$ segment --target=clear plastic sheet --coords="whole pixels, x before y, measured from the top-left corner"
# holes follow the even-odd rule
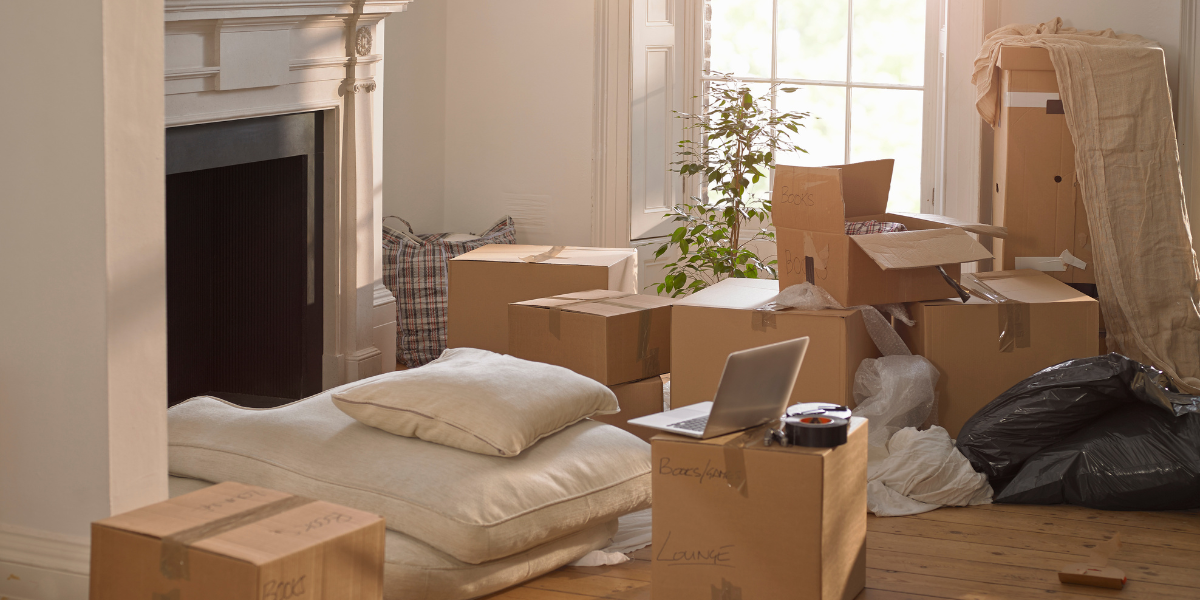
[[[924,424],[936,407],[936,384],[940,373],[926,358],[916,355],[897,355],[864,360],[856,371],[853,392],[857,405],[853,412],[854,416],[869,418],[869,428],[868,442],[870,446],[885,447],[889,439],[899,430],[908,427],[918,427]]]
[[[962,428],[956,445],[976,470],[986,475],[996,492],[995,502],[1042,504],[1066,503],[1112,510],[1178,510],[1200,508],[1200,414],[1200,397],[1181,394],[1171,387],[1161,371],[1116,354],[1069,361],[1043,370],[1010,389],[973,416]]]

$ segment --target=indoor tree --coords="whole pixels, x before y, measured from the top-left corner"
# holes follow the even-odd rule
[[[686,178],[695,175],[701,176],[707,199],[696,197],[675,207],[666,216],[679,224],[668,241],[656,250],[656,259],[676,246],[680,257],[665,266],[668,272],[656,291],[674,296],[690,294],[726,278],[777,278],[776,259],[758,256],[751,245],[759,241],[773,242],[776,234],[768,229],[771,211],[770,197],[757,198],[749,190],[751,185],[762,180],[775,165],[775,154],[781,150],[807,152],[791,141],[810,113],[779,111],[771,107],[771,93],[793,93],[798,88],[773,85],[756,97],[749,85],[730,75],[722,75],[722,79],[708,82],[708,89],[702,94],[703,110],[698,114],[676,112],[677,118],[685,119],[687,138],[679,142],[673,170]],[[755,227],[754,235],[742,240],[742,230]]]

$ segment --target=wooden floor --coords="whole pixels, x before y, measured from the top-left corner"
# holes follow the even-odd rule
[[[990,505],[966,508],[946,508],[911,517],[868,518],[867,589],[857,597],[861,600],[888,600],[904,598],[987,599],[1008,598],[1053,598],[1057,600],[1081,600],[1095,598],[1155,599],[1200,599],[1200,512],[1146,513],[1109,512],[1068,506]],[[651,599],[649,549],[636,552],[632,561],[617,566],[588,568],[566,567],[520,586],[486,597],[492,600],[581,600],[587,598],[646,600]],[[1129,580],[1123,591],[1063,584],[1057,581],[1057,570],[1065,564],[1087,560],[1088,549],[1120,532],[1122,548],[1110,563],[1124,570]]]

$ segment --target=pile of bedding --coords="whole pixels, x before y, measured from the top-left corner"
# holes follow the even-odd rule
[[[169,455],[171,475],[201,482],[172,481],[176,492],[204,482],[236,481],[337,503],[384,516],[388,529],[385,569],[385,597],[462,599],[480,596],[546,573],[609,544],[619,517],[650,506],[650,454],[648,444],[626,431],[585,418],[617,411],[616,399],[605,386],[564,369],[477,350],[456,348],[421,369],[386,374],[342,386],[313,397],[274,409],[245,409],[212,397],[193,398],[169,410]]]

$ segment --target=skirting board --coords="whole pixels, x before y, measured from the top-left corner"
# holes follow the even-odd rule
[[[88,538],[80,536],[70,536],[8,525],[0,524],[0,598],[11,600],[83,600],[88,597],[88,577],[90,550]]]

